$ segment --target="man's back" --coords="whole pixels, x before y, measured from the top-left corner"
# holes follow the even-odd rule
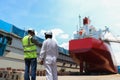
[[[49,38],[48,39],[44,41],[45,51],[46,49],[45,55],[45,59],[46,63],[49,63],[56,62],[56,60],[58,56],[58,47],[55,41]]]

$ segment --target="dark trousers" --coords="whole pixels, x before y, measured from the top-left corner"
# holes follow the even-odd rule
[[[29,59],[25,59],[25,69],[24,80],[31,80],[36,80],[36,73],[37,63],[37,59],[36,58],[33,58]],[[30,75],[31,75],[31,79],[30,79]],[[30,71],[31,71],[31,72],[30,73]]]

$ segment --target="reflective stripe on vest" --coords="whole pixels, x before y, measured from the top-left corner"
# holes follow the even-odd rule
[[[36,58],[37,56],[37,49],[35,44],[31,42],[31,40],[32,36],[28,35],[29,36],[25,36],[22,40],[23,47],[24,51],[24,58]]]

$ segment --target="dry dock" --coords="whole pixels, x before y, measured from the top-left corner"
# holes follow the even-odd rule
[[[86,75],[72,76],[58,76],[58,80],[120,80],[120,74],[115,74],[113,75]],[[46,80],[45,77],[46,76],[39,76],[38,75],[37,80]]]
[[[120,80],[120,74],[114,74],[100,75],[92,75],[94,74],[90,75],[84,75],[86,74],[82,75],[83,74],[77,75],[79,74],[75,75],[71,75],[67,74],[69,75],[64,74],[66,75],[61,74],[63,75],[58,75],[58,80]],[[0,73],[0,80],[24,80],[24,72],[20,70],[20,71],[15,72],[10,70],[1,70]],[[35,80],[46,80],[44,71],[38,71],[41,73],[37,74],[37,79]]]

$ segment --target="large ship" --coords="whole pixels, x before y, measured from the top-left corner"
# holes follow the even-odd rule
[[[86,16],[83,20],[83,26],[81,27],[80,28],[76,33],[75,35],[74,33],[74,39],[70,40],[69,43],[69,52],[74,61],[80,66],[80,73],[108,73],[106,74],[111,73],[117,73],[117,65],[114,55],[110,46],[110,44],[108,40],[103,39],[103,31],[105,34],[108,30],[108,28],[107,28],[104,30],[96,30],[94,26],[90,25],[90,19],[87,17]]]

